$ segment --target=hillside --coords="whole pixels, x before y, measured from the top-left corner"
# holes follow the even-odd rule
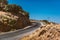
[[[13,30],[21,29],[29,25],[31,25],[29,18],[29,13],[22,9],[22,7],[15,4],[8,4],[8,1],[6,0],[0,0],[0,32],[7,32]]]
[[[60,40],[60,24],[55,24],[51,22],[50,24],[47,24],[39,28],[33,33],[22,38],[21,40]]]

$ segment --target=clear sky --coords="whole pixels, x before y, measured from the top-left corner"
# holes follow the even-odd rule
[[[8,0],[9,2],[9,4],[16,4],[22,6],[22,8],[28,12],[29,12],[30,16],[30,19],[43,20],[45,20],[43,19],[55,22],[60,23],[60,0]]]

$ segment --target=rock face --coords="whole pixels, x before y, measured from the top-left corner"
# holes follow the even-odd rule
[[[8,4],[7,0],[0,0],[0,32],[4,32],[9,31],[12,29],[18,29],[23,28],[31,24],[29,18],[29,14],[21,8],[21,7],[14,4]]]

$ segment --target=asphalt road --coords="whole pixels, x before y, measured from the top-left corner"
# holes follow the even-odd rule
[[[36,22],[34,23],[32,24],[34,25],[30,25],[32,26],[26,29],[20,29],[16,31],[7,33],[2,35],[0,35],[0,40],[17,40],[23,37],[24,36],[29,34],[33,32],[42,25],[38,22]]]

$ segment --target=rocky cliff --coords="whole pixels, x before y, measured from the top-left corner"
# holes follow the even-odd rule
[[[23,10],[22,7],[14,4],[8,4],[7,0],[0,0],[0,32],[4,32],[9,31],[12,29],[20,29],[25,27],[31,24],[29,18],[29,13]]]

